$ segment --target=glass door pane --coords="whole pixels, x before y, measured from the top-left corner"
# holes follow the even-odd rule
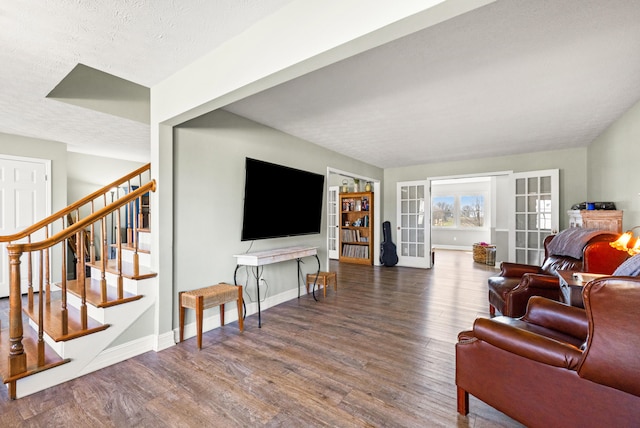
[[[558,196],[559,178],[558,170],[547,170],[513,174],[513,184],[512,184],[514,203],[513,223],[515,228],[510,235],[510,259],[518,263],[541,265],[544,258],[544,239],[549,235],[557,231],[559,218]]]
[[[327,233],[328,255],[330,259],[339,259],[338,244],[338,200],[339,186],[331,186],[328,191],[327,212]]]
[[[397,227],[398,251],[399,265],[404,266],[427,268],[431,267],[430,228],[430,200],[427,180],[420,181],[404,182],[398,183],[397,192],[398,223]]]

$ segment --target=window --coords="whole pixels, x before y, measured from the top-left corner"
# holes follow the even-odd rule
[[[484,197],[481,195],[474,195],[472,196],[460,196],[460,226],[463,227],[484,227]]]
[[[432,225],[438,227],[450,227],[455,226],[454,209],[455,197],[451,196],[432,197]]]
[[[472,194],[468,195],[456,195],[436,196],[432,197],[432,226],[445,228],[449,227],[470,228],[480,228],[485,227],[485,196],[482,194]]]

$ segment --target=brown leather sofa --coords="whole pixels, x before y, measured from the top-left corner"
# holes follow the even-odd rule
[[[469,393],[529,427],[623,427],[638,426],[640,420],[640,279],[636,277],[604,277],[587,283],[583,291],[585,309],[568,306],[542,297],[532,297],[525,315],[519,319],[501,316],[490,319],[477,319],[472,331],[460,332],[456,346],[456,383],[458,390],[458,412],[466,416],[469,410]]]
[[[582,250],[582,257],[578,259],[570,256],[550,254],[549,249],[551,241],[556,235],[550,235],[544,240],[545,256],[542,266],[502,262],[500,275],[488,278],[488,287],[489,311],[492,316],[498,311],[503,315],[513,317],[521,317],[525,312],[528,300],[532,296],[541,296],[558,301],[562,300],[557,270],[567,270],[610,275],[629,255],[625,252],[614,249],[608,243],[618,238],[618,234],[610,233],[604,233],[591,238],[584,246]]]

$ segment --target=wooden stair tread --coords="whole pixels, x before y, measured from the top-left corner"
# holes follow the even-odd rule
[[[56,342],[69,340],[104,330],[110,326],[107,324],[102,324],[87,316],[87,326],[83,329],[79,310],[67,304],[68,322],[68,329],[67,334],[62,334],[62,315],[61,300],[51,300],[51,302],[44,305],[44,331]],[[38,324],[39,318],[37,300],[31,309],[26,305],[23,310],[31,320]]]
[[[117,288],[113,286],[107,285],[105,299],[102,298],[100,279],[94,278],[88,278],[85,280],[86,286],[86,301],[87,303],[99,308],[103,308],[117,305],[137,300],[143,297],[142,295],[137,295],[124,291],[122,299],[118,299]],[[80,298],[82,297],[82,283],[77,280],[67,280],[67,291],[72,294]],[[61,287],[60,283],[54,285]]]
[[[151,251],[149,246],[143,244],[139,244],[138,247],[138,253],[146,254],[150,254]],[[128,250],[131,251],[135,251],[135,247],[131,245],[126,244],[122,244],[122,249]]]
[[[137,280],[155,277],[157,274],[153,272],[148,268],[144,266],[139,267],[138,273],[135,275],[133,263],[127,262],[122,262],[122,276],[129,279],[133,279]],[[111,259],[107,261],[106,272],[118,275],[117,264],[117,260]],[[90,266],[99,270],[103,269],[102,268],[102,262],[98,260],[92,263],[86,263]]]
[[[67,363],[71,359],[63,359],[48,345],[44,343],[44,364],[38,367],[38,343],[37,332],[30,328],[25,328],[23,334],[22,344],[27,357],[27,370],[10,378],[9,371],[9,359],[8,357],[10,349],[10,339],[9,328],[0,331],[0,355],[6,356],[0,359],[0,373],[3,383],[13,382],[17,380],[54,367]]]

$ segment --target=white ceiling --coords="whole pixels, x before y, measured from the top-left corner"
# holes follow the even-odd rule
[[[501,0],[451,20],[348,59],[227,106],[227,110],[382,168],[585,146],[640,99],[640,2],[633,0]],[[292,0],[162,1],[82,2],[71,0],[32,3],[25,0],[13,0],[0,6],[0,131],[64,142],[74,151],[148,161],[149,151],[149,125],[44,98],[79,62],[149,88]]]
[[[98,1],[64,0],[34,1],[26,0],[8,0],[0,2],[0,132],[40,138],[67,143],[71,151],[144,161],[150,158],[150,140],[149,125],[46,98],[47,94],[79,63],[147,87],[153,86],[293,0],[152,0],[120,0]]]

